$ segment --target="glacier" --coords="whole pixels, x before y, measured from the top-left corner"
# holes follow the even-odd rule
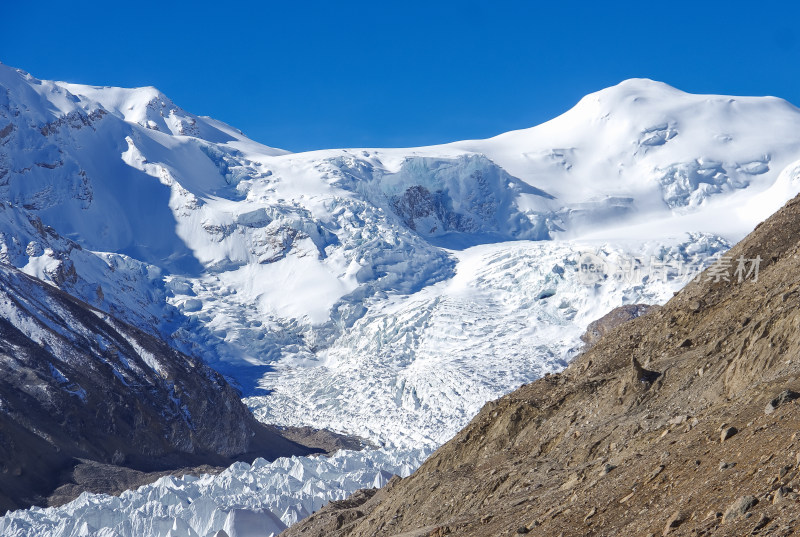
[[[281,425],[309,425],[362,436],[389,454],[437,447],[465,425],[483,404],[566,364],[580,349],[579,337],[589,322],[617,306],[638,302],[663,303],[695,274],[800,190],[800,110],[780,98],[691,95],[659,82],[637,78],[586,96],[572,109],[544,124],[490,138],[419,148],[322,150],[296,154],[256,143],[231,126],[186,112],[155,88],[121,89],[38,80],[26,72],[0,65],[0,259],[205,360],[233,381],[258,419]],[[590,284],[582,280],[578,262],[586,252],[634,270]],[[664,263],[692,269],[656,275],[647,267]]]
[[[244,399],[261,421],[286,425],[301,422],[324,428],[340,428],[388,447],[438,446],[448,440],[474,416],[485,402],[514,387],[564,368],[580,347],[579,339],[589,322],[607,313],[610,304],[639,303],[663,303],[687,282],[687,274],[669,273],[666,278],[652,278],[650,263],[692,266],[695,272],[731,245],[715,235],[691,234],[679,240],[620,246],[599,241],[575,241],[565,245],[557,241],[525,241],[477,246],[453,253],[458,265],[454,277],[412,294],[392,297],[374,306],[322,354],[319,362],[284,363],[264,375],[259,384],[270,392],[268,396],[252,396]],[[595,285],[586,285],[577,269],[582,251],[620,263],[637,258],[644,270]]]

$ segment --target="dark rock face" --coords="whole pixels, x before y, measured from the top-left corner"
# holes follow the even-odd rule
[[[466,428],[433,454],[415,473],[382,489],[358,506],[331,504],[284,532],[287,537],[478,536],[483,537],[529,533],[539,536],[642,535],[703,535],[724,536],[796,534],[800,515],[800,405],[794,395],[800,392],[800,261],[800,196],[796,197],[730,251],[729,258],[763,259],[757,281],[723,282],[701,274],[663,307],[615,327],[560,373],[547,376],[485,406]]]
[[[467,216],[455,212],[452,208],[452,202],[445,191],[432,192],[423,186],[417,185],[408,188],[402,195],[393,197],[391,201],[392,208],[408,227],[424,235],[430,235],[439,234],[450,231],[469,232],[476,232],[480,227]],[[423,229],[419,226],[428,226]]]
[[[238,458],[271,457],[309,452],[256,422],[240,401],[238,393],[204,363],[175,351],[165,343],[84,304],[57,289],[5,265],[0,265],[0,511],[43,502],[43,497],[62,484],[59,476],[77,463],[78,458],[148,471],[207,464],[224,465]]]

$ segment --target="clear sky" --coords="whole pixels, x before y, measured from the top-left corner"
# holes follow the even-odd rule
[[[565,111],[584,95],[632,77],[651,77],[690,92],[780,96],[800,106],[800,2],[782,1],[539,2],[533,1],[325,1],[248,2],[227,0],[97,2],[6,0],[1,6],[0,61],[27,70],[36,77],[99,85],[156,86],[186,110],[230,123],[262,143],[295,151],[336,147],[414,146],[489,136],[538,124]]]

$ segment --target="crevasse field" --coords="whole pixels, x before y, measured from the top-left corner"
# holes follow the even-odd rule
[[[0,258],[209,362],[236,383],[259,420],[280,425],[309,425],[361,436],[377,447],[367,452],[236,465],[217,477],[166,479],[116,498],[86,495],[63,507],[13,512],[0,519],[2,535],[206,537],[224,529],[230,537],[274,534],[332,499],[340,499],[358,488],[383,485],[391,474],[408,475],[432,451],[467,423],[484,403],[565,365],[580,349],[579,337],[590,322],[623,303],[663,303],[692,276],[800,190],[800,110],[780,99],[691,95],[651,80],[631,80],[585,97],[574,108],[545,124],[488,139],[421,148],[331,150],[294,154],[257,144],[229,125],[187,113],[154,88],[122,89],[43,81],[0,64],[0,199]],[[605,279],[588,282],[579,262],[587,252],[605,261],[609,270]]]

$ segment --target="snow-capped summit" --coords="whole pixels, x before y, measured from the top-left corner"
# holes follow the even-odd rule
[[[155,88],[121,89],[43,81],[0,64],[0,259],[162,337],[179,349],[202,357],[239,383],[257,415],[269,422],[330,427],[390,444],[440,444],[486,401],[563,364],[573,355],[587,323],[622,303],[663,301],[682,284],[677,272],[659,280],[641,270],[598,286],[584,284],[576,261],[587,249],[620,263],[648,260],[696,267],[725,249],[799,189],[800,111],[781,99],[690,95],[653,80],[631,80],[584,97],[575,107],[545,124],[487,139],[408,149],[342,149],[293,154],[255,143],[230,126],[186,112]]]
[[[617,195],[634,196],[637,211],[662,212],[666,209],[696,208],[711,196],[732,192],[752,185],[761,188],[771,184],[772,174],[760,177],[771,170],[777,173],[797,157],[797,126],[800,110],[784,100],[770,97],[739,97],[688,94],[662,83],[644,79],[634,79],[586,96],[574,107],[559,117],[533,128],[506,133],[488,140],[452,144],[457,147],[485,154],[513,175],[534,183],[556,196],[566,205]]]

